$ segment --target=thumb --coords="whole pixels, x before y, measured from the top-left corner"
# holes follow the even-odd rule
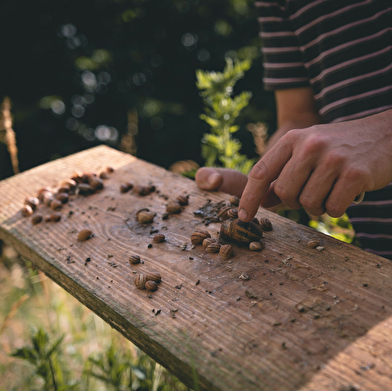
[[[214,191],[220,191],[240,197],[245,186],[247,182],[247,176],[243,174],[238,171],[224,168],[202,167],[196,173],[195,179],[198,187],[203,190]]]

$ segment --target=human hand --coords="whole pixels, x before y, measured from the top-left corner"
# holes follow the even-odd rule
[[[308,128],[291,130],[276,143],[253,168],[249,175],[247,183],[242,195],[239,207],[239,218],[244,221],[251,221],[259,206],[272,207],[271,200],[275,199],[277,203],[281,201],[290,208],[297,209],[303,206],[310,215],[320,215],[326,212],[333,217],[341,216],[359,193],[380,189],[392,181],[392,133],[390,127],[392,119],[392,110],[359,120],[327,125],[316,125]]]
[[[229,169],[222,168],[208,167],[203,167],[198,169],[195,177],[196,183],[200,189],[204,190],[213,191],[221,191],[229,194],[234,195],[240,198],[248,179],[247,176],[238,171]]]

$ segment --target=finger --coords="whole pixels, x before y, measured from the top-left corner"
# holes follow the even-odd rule
[[[325,202],[329,196],[338,176],[338,171],[331,169],[333,167],[324,165],[319,166],[313,171],[301,192],[299,199],[299,202],[310,215],[319,216],[326,212]]]
[[[195,179],[197,184],[200,189],[212,191],[220,191],[240,197],[247,182],[247,177],[243,174],[238,171],[229,169],[208,167],[201,167],[196,173]]]
[[[340,177],[334,185],[331,192],[328,197],[325,204],[326,212],[332,217],[339,217],[343,215],[346,211],[346,210],[359,194],[361,194],[364,190],[362,185],[359,180],[354,182],[346,181],[348,180]]]
[[[272,183],[261,201],[260,206],[264,207],[265,208],[271,208],[276,206],[282,204],[282,203],[281,199],[277,196],[274,190],[274,188],[275,182],[272,182]]]
[[[276,144],[266,155],[255,164],[249,175],[248,180],[241,198],[239,209],[239,218],[243,221],[249,221],[254,217],[261,202],[270,187],[270,185],[279,175],[281,171],[291,156],[291,148],[286,142],[281,142],[280,144]]]

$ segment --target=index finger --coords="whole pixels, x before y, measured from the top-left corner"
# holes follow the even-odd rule
[[[250,172],[246,186],[241,197],[238,216],[243,221],[250,221],[254,217],[263,198],[266,194],[271,184],[279,175],[285,165],[291,157],[291,148],[285,143],[280,143],[283,145],[278,145],[278,142],[266,155],[257,162]]]

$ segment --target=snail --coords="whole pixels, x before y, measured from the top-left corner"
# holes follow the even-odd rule
[[[259,241],[263,235],[262,226],[253,222],[244,222],[238,219],[229,219],[223,222],[220,229],[219,240],[222,243],[229,242],[233,242],[239,244],[250,244],[248,243]]]

